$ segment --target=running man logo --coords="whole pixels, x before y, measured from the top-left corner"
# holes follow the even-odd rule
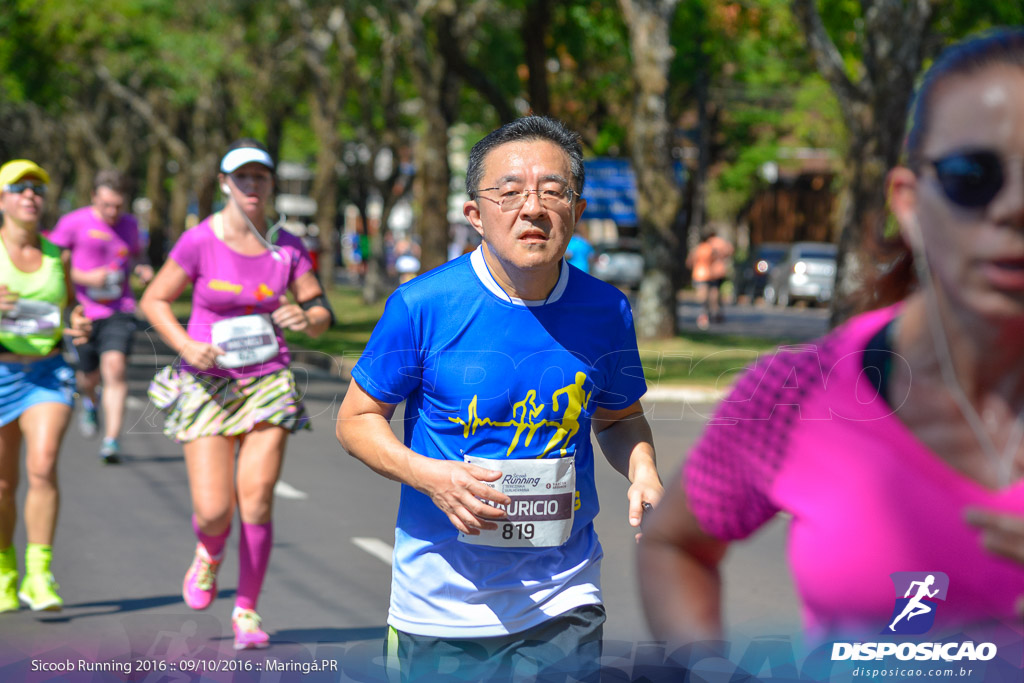
[[[897,596],[889,624],[881,633],[890,634],[922,634],[931,629],[935,620],[937,605],[936,599],[945,601],[949,584],[949,577],[944,572],[894,572],[891,576]]]
[[[587,377],[584,372],[576,372],[574,383],[555,391],[551,397],[551,410],[558,411],[564,404],[564,411],[559,421],[540,418],[548,404],[536,404],[537,390],[529,390],[525,398],[513,405],[512,419],[508,421],[497,421],[487,417],[480,417],[478,413],[478,396],[474,396],[468,408],[466,419],[459,417],[448,417],[449,421],[463,426],[463,434],[466,439],[483,426],[516,428],[506,452],[506,457],[511,457],[525,431],[526,437],[522,445],[529,447],[537,431],[543,427],[551,427],[556,429],[538,458],[545,458],[554,448],[559,447],[559,457],[566,456],[569,443],[580,430],[579,417],[588,406],[592,393],[583,390]],[[559,400],[561,396],[565,397],[564,402]]]

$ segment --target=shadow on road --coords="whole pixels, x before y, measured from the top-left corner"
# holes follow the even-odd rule
[[[65,610],[93,610],[70,615],[65,612],[47,621],[57,621],[68,622],[79,619],[97,616],[105,616],[117,613],[145,611],[165,606],[178,604],[182,602],[181,593],[171,595],[149,596],[141,598],[115,599],[109,600],[78,603],[65,603]],[[219,597],[228,597],[234,595],[234,590],[229,589],[219,591]]]
[[[371,640],[383,641],[387,632],[387,626],[379,627],[347,628],[327,628],[286,629],[273,632],[274,642],[283,641],[302,643],[344,643],[356,641]]]

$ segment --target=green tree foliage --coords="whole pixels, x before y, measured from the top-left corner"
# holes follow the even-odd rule
[[[1000,24],[1024,22],[1024,8],[1018,3],[1007,3],[1000,0],[876,0],[872,2],[791,0],[789,4],[800,24],[816,66],[835,94],[847,134],[843,151],[845,208],[840,218],[839,294],[850,295],[858,286],[858,264],[853,255],[871,244],[884,225],[884,172],[898,162],[913,88],[924,67],[942,47],[972,32]],[[833,322],[839,322],[852,311],[847,296],[838,296],[833,301]],[[859,259],[863,267],[871,267],[877,256]]]
[[[48,31],[42,18],[39,3],[28,0],[12,0],[0,15],[0,72],[0,92],[7,103],[18,103],[31,102],[42,107],[54,106],[61,98],[60,84],[68,74],[64,64],[58,58],[59,39],[52,30]]]
[[[184,227],[186,207],[197,200],[202,214],[214,207],[216,162],[229,140],[247,134],[264,140],[279,157],[313,165],[321,174],[325,247],[341,204],[380,201],[387,212],[409,189],[411,174],[418,174],[416,202],[427,265],[444,258],[449,194],[457,197],[459,154],[501,121],[530,112],[551,113],[582,133],[587,155],[627,156],[638,113],[629,32],[618,0],[400,0],[384,3],[346,0],[220,0],[184,4],[175,0],[108,0],[88,5],[68,0],[9,0],[0,16],[0,155],[34,157],[53,170],[55,189],[76,186],[78,203],[98,166],[116,165],[140,180],[140,190],[154,201],[153,224],[173,235]],[[820,74],[790,0],[688,0],[679,3],[670,23],[670,63],[665,107],[672,153],[690,167],[691,184],[683,209],[693,231],[707,220],[731,220],[762,183],[757,172],[766,161],[779,161],[790,147],[829,147],[853,179],[858,143],[834,84]],[[865,8],[890,7],[897,0],[831,0],[812,3],[840,60],[840,71],[851,84],[873,83],[875,31]],[[934,10],[923,48],[926,58],[947,42],[986,26],[1024,23],[1023,6],[996,0],[930,0]],[[382,240],[375,255],[383,265]]]
[[[763,0],[755,4],[734,3],[720,7],[711,22],[710,56],[716,76],[711,87],[712,105],[717,115],[713,162],[717,167],[709,192],[708,217],[713,220],[732,221],[741,207],[761,184],[760,169],[765,162],[786,163],[784,148],[834,148],[843,133],[835,100],[807,57],[799,31],[781,0]]]

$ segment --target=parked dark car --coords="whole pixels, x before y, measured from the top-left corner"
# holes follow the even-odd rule
[[[617,242],[608,244],[596,244],[594,257],[591,266],[591,275],[622,288],[637,290],[644,275],[644,258],[641,252],[639,241],[628,239],[621,239]]]
[[[764,290],[764,296],[767,303],[783,306],[788,306],[799,300],[825,304],[830,302],[833,294],[836,271],[837,249],[835,244],[819,242],[799,242],[791,245],[785,258],[772,270]]]
[[[756,299],[764,296],[764,290],[769,278],[771,270],[785,257],[790,245],[783,243],[770,242],[758,245],[738,269],[735,291],[739,295],[746,296],[751,303]]]

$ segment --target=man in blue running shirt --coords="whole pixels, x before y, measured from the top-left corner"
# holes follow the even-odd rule
[[[651,432],[638,399],[646,392],[628,301],[618,290],[565,263],[564,252],[587,203],[580,196],[585,178],[579,137],[554,119],[531,116],[511,122],[486,136],[470,153],[464,214],[483,239],[480,248],[402,285],[391,297],[360,361],[339,413],[336,435],[345,449],[380,474],[402,483],[395,542],[387,656],[389,668],[405,680],[431,680],[442,658],[459,662],[449,681],[597,675],[605,611],[602,604],[599,572],[602,550],[592,525],[598,509],[591,430],[612,466],[628,478],[628,521],[639,528],[646,505],[656,505],[662,496]],[[388,423],[404,400],[404,444],[395,437]]]

